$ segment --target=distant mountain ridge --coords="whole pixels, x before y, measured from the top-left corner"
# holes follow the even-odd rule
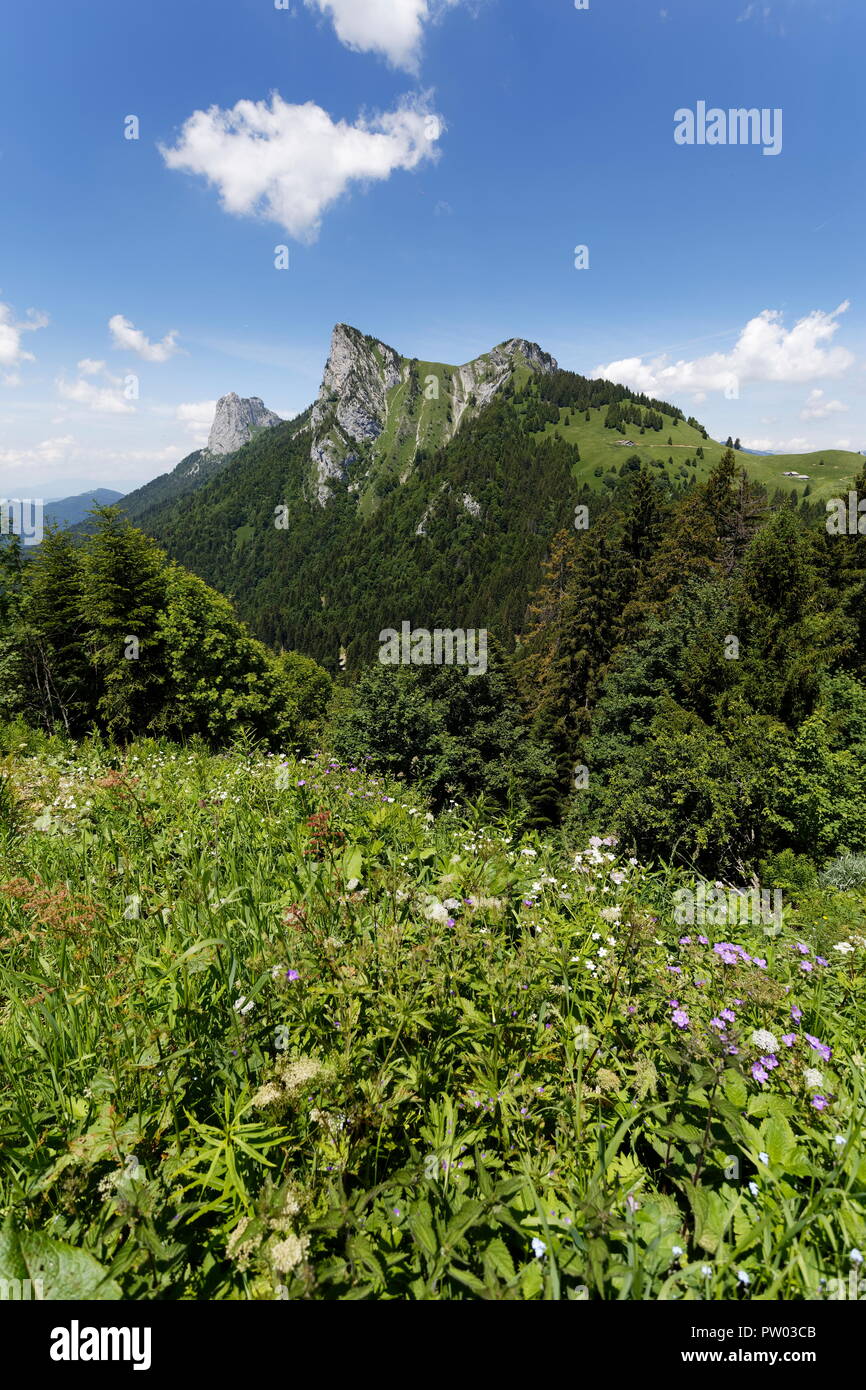
[[[84,520],[91,509],[96,505],[107,506],[122,500],[123,494],[115,490],[99,487],[69,497],[45,502],[44,519],[46,525],[56,524],[62,528],[75,526]]]

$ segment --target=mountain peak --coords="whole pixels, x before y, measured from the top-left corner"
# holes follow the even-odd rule
[[[404,479],[420,448],[434,448],[450,439],[464,420],[478,413],[520,368],[543,374],[557,370],[557,362],[536,344],[522,338],[510,339],[461,367],[406,358],[386,344],[341,321],[334,326],[320,392],[309,419],[312,436],[310,455],[316,471],[313,490],[320,505],[326,505],[335,483],[347,480],[351,469],[363,457],[368,471],[350,485],[355,491],[362,490],[374,463]]]
[[[546,352],[535,342],[518,337],[510,339],[498,345],[493,351],[508,357],[521,356],[532,369],[543,374],[558,371],[558,363],[556,359]]]
[[[259,397],[241,398],[233,391],[219,399],[207,444],[207,451],[212,454],[222,455],[235,452],[251,439],[255,431],[282,423],[281,418],[265,407],[263,401]]]

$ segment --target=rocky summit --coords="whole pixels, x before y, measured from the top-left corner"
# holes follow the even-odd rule
[[[314,466],[313,492],[320,505],[326,505],[334,484],[349,479],[352,491],[363,492],[370,468],[393,470],[402,482],[421,449],[432,449],[447,442],[465,420],[477,414],[504,385],[521,374],[554,372],[558,363],[536,344],[514,337],[461,367],[406,358],[386,344],[342,322],[335,326],[319,395],[310,415],[310,457]]]
[[[280,424],[282,418],[266,408],[260,397],[242,398],[232,391],[218,400],[214,419],[207,442],[207,449],[211,454],[222,455],[234,453],[251,439],[258,430]]]

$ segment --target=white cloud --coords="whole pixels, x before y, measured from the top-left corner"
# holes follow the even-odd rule
[[[224,210],[239,216],[258,216],[278,224],[294,239],[311,242],[317,237],[323,213],[356,181],[388,178],[396,169],[413,169],[423,160],[439,154],[435,143],[443,128],[441,119],[424,108],[424,99],[406,99],[393,111],[359,118],[355,124],[335,120],[316,103],[289,104],[274,92],[269,102],[240,101],[231,109],[198,110],[186,120],[175,148],[159,147],[167,167],[201,175],[218,188]]]
[[[848,412],[849,407],[841,401],[835,400],[826,400],[824,391],[816,388],[810,394],[803,408],[800,412],[800,418],[805,421],[823,419],[832,414]]]
[[[22,334],[29,331],[35,331],[46,326],[49,321],[47,315],[31,309],[27,311],[27,319],[16,322],[11,305],[0,302],[0,367],[11,369],[4,377],[4,384],[11,386],[20,385],[20,377],[14,369],[21,363],[35,361],[34,355],[22,347]]]
[[[12,468],[38,464],[50,464],[55,463],[66,457],[75,441],[72,435],[50,438],[29,449],[0,451],[0,464]]]
[[[417,71],[424,26],[460,0],[397,0],[305,0],[307,8],[331,17],[338,40],[348,48],[358,51],[381,53],[394,66],[413,72]]]
[[[87,451],[87,459],[103,459],[119,464],[128,463],[146,463],[179,462],[182,456],[184,445],[172,444],[160,449],[107,450],[99,449],[92,449]],[[77,451],[80,455],[84,451]]]
[[[176,418],[185,428],[196,444],[202,446],[206,443],[214,417],[217,404],[216,400],[183,403],[177,407],[175,412]]]
[[[742,441],[745,447],[749,449],[778,453],[810,452],[808,441],[802,437],[796,437],[786,440],[780,440],[747,438]]]
[[[819,378],[839,376],[853,364],[855,358],[846,348],[828,346],[839,328],[837,317],[849,308],[849,300],[830,313],[816,310],[798,320],[790,330],[785,330],[780,311],[765,310],[746,324],[731,352],[711,354],[697,359],[672,362],[664,355],[649,359],[634,357],[598,366],[590,374],[610,379],[651,395],[664,397],[683,392],[721,391],[750,382],[803,383]]]
[[[839,439],[835,441],[834,448],[842,450],[853,450],[854,446],[851,440],[847,438],[843,439]]]
[[[135,328],[133,324],[122,315],[116,314],[110,319],[108,324],[115,346],[123,350],[134,352],[145,361],[156,363],[165,362],[179,350],[175,342],[177,335],[175,331],[169,332],[160,342],[154,343],[149,340],[142,331]]]
[[[88,375],[101,375],[106,384],[98,385],[81,374],[76,381],[68,381],[61,375],[56,382],[57,389],[61,398],[85,407],[92,412],[100,414],[128,414],[136,412],[124,392],[125,384],[124,378],[115,377],[105,369],[105,364],[84,358],[78,365],[79,371]]]

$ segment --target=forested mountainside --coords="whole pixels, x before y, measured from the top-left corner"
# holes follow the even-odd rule
[[[357,668],[375,652],[379,631],[407,620],[427,626],[487,627],[507,644],[524,629],[528,601],[555,532],[574,524],[578,505],[597,519],[619,498],[635,470],[647,472],[660,506],[669,504],[690,487],[707,480],[725,451],[694,417],[618,385],[564,371],[536,345],[515,338],[461,368],[411,359],[345,325],[336,325],[318,401],[302,417],[265,429],[231,455],[192,455],[178,469],[125,500],[123,507],[178,560],[231,597],[258,637],[271,644],[304,651],[333,671]],[[828,454],[814,464],[814,480],[785,478],[787,460],[755,458],[734,449],[735,462],[768,488],[772,505],[816,500],[846,484],[862,465],[857,455]]]

